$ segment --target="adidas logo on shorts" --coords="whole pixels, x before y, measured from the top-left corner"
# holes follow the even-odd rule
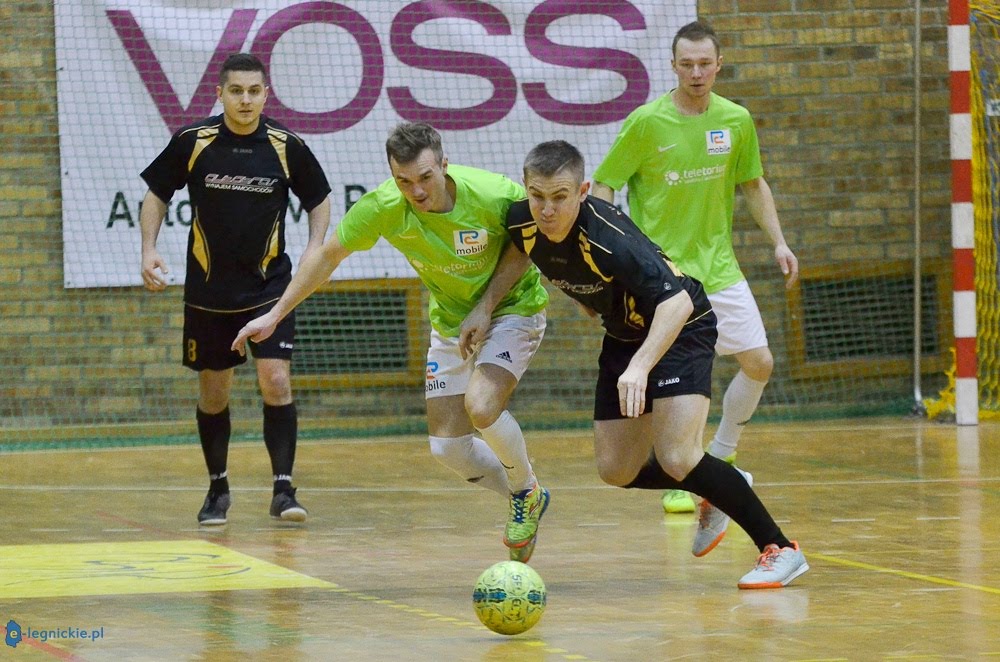
[[[496,358],[504,360],[512,364],[512,359],[510,355],[509,351],[504,351],[496,355]]]

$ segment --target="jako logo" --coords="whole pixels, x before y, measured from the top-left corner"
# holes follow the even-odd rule
[[[16,622],[10,619],[6,626],[5,643],[12,648],[16,648],[17,644],[21,642],[22,636],[21,626]]]
[[[727,129],[711,130],[706,132],[707,149],[707,153],[711,155],[729,154],[731,151],[731,146],[730,131]]]
[[[459,230],[454,232],[454,244],[457,255],[464,256],[476,255],[485,251],[488,245],[488,234],[483,228],[479,230]]]

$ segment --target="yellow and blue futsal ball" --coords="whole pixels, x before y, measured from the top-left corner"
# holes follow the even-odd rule
[[[523,633],[535,625],[540,619],[545,608],[547,595],[544,582],[536,571],[526,564],[516,561],[504,561],[495,564],[484,571],[477,580],[473,594],[473,606],[480,621],[489,629],[500,634],[511,635]]]

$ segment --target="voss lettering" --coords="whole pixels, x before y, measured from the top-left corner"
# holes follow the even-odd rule
[[[476,105],[463,108],[443,108],[421,104],[407,86],[386,87],[387,97],[395,112],[405,120],[431,122],[441,130],[471,130],[497,123],[509,114],[517,100],[518,82],[513,70],[503,61],[488,55],[420,46],[412,37],[419,26],[441,18],[469,20],[484,28],[488,38],[514,35],[514,27],[502,10],[482,0],[420,0],[404,6],[393,18],[388,36],[389,50],[398,61],[413,68],[445,74],[473,75],[486,79],[494,87],[492,97]],[[599,125],[618,122],[647,99],[650,89],[649,74],[639,57],[625,51],[554,43],[546,35],[546,28],[562,18],[592,14],[611,18],[625,31],[646,30],[646,21],[641,11],[627,0],[546,0],[536,5],[522,25],[524,48],[533,59],[558,67],[615,72],[625,80],[625,89],[616,97],[595,103],[568,103],[549,95],[545,82],[525,81],[519,86],[529,107],[543,119],[563,125]],[[268,71],[276,44],[289,30],[315,23],[332,25],[349,32],[361,53],[361,77],[356,94],[344,107],[318,112],[304,112],[286,106],[279,97],[280,84],[271,86],[267,114],[301,134],[322,134],[342,131],[362,121],[378,102],[383,87],[386,60],[380,36],[363,14],[338,2],[302,2],[280,10],[268,17],[250,41],[249,52],[261,59]],[[212,56],[187,107],[183,105],[133,14],[128,10],[107,10],[107,15],[170,132],[209,115],[216,102],[216,75],[227,55],[245,49],[258,9],[236,9],[231,13]]]

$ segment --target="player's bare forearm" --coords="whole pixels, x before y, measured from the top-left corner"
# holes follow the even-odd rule
[[[772,192],[766,181],[761,177],[741,184],[741,188],[747,201],[748,208],[756,223],[767,234],[773,245],[775,260],[786,279],[786,288],[790,288],[798,278],[798,260],[785,241],[778,217]]]
[[[165,290],[167,286],[165,276],[169,271],[168,267],[156,249],[158,234],[167,210],[167,204],[151,191],[147,191],[142,204],[140,214],[141,248],[141,261],[140,272],[144,288],[156,292]]]
[[[631,360],[629,365],[642,369],[647,373],[662,357],[674,342],[693,311],[693,303],[688,293],[683,291],[662,302],[657,306],[646,338]]]
[[[321,202],[308,212],[309,232],[307,250],[314,250],[322,246],[330,224],[331,207],[328,195]]]
[[[159,231],[167,210],[167,204],[149,189],[143,199],[140,213],[141,245],[144,252],[155,249]]]
[[[503,252],[491,277],[490,281],[476,305],[486,308],[490,314],[532,265],[530,258],[515,247],[513,243],[508,243]]]
[[[748,208],[755,222],[768,236],[774,246],[787,245],[784,239],[777,213],[772,191],[764,178],[760,177],[743,183],[740,186],[746,200]]]
[[[631,360],[623,373],[619,376],[617,384],[621,414],[630,418],[640,416],[646,409],[645,393],[648,383],[649,372],[673,343],[694,307],[687,292],[680,292],[657,306],[647,337]]]
[[[592,195],[609,203],[614,205],[615,191],[611,187],[601,182],[594,181],[592,188]]]
[[[334,271],[339,265],[351,252],[341,245],[335,232],[329,240],[318,249],[310,252],[300,264],[298,270],[281,297],[272,310],[276,312],[279,320],[283,318],[324,283],[328,280]]]

